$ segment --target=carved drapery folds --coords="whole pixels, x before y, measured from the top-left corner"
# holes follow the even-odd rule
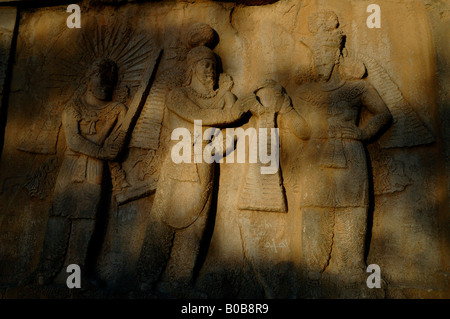
[[[273,212],[287,212],[287,208],[285,194],[282,182],[281,171],[277,168],[275,172],[267,174],[261,168],[265,166],[268,170],[270,163],[263,164],[259,162],[254,164],[249,163],[241,186],[238,202],[238,208],[242,210],[247,210]],[[262,146],[258,139],[261,139],[261,135],[253,135],[249,141],[249,148],[254,147],[248,150],[256,154],[258,148],[264,148],[269,154],[274,152],[279,159],[279,142],[278,131],[272,130],[278,128],[277,123],[277,116],[280,111],[284,112],[291,107],[289,98],[282,87],[273,80],[267,80],[254,91],[255,105],[259,106],[253,110],[256,119],[255,130],[259,134],[266,132],[267,144]]]
[[[438,163],[438,131],[417,97],[408,86],[408,75],[395,75],[396,56],[370,54],[355,23],[356,19],[345,10],[273,1],[240,1],[244,6],[227,3],[143,3],[124,1],[94,1],[82,21],[83,28],[54,30],[50,43],[33,42],[31,26],[42,23],[32,11],[23,15],[24,36],[19,33],[11,95],[7,121],[0,179],[0,231],[19,224],[34,235],[22,239],[33,246],[19,257],[21,264],[13,280],[46,295],[45,285],[64,285],[67,264],[79,264],[86,276],[82,279],[88,290],[100,293],[104,285],[113,296],[115,287],[142,297],[197,298],[226,296],[336,298],[383,297],[388,283],[380,290],[368,290],[366,266],[382,260],[384,248],[394,260],[402,245],[395,241],[397,224],[403,235],[413,230],[420,246],[433,248],[435,216],[440,204],[434,162]],[[0,236],[0,269],[14,260],[13,234],[14,229]],[[266,40],[260,27],[272,24],[287,48],[280,48]],[[256,133],[235,138],[227,135],[227,129]],[[253,13],[265,9],[264,22]],[[28,130],[16,130],[26,120]],[[430,273],[438,270],[435,257]],[[413,199],[421,186],[424,195]],[[274,160],[262,162],[261,153]],[[390,269],[394,281],[398,271]],[[413,263],[419,252],[407,261]],[[30,71],[20,63],[33,66]]]

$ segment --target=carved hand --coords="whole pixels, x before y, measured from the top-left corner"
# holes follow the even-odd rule
[[[120,149],[124,146],[125,140],[127,136],[127,132],[125,131],[120,130],[112,134],[105,140],[104,145],[108,146],[113,145],[114,145]]]
[[[105,145],[99,149],[98,159],[99,158],[104,160],[108,160],[108,161],[116,159],[120,151],[120,149],[117,145],[113,144],[108,144],[110,145]]]
[[[234,85],[234,82],[231,76],[225,73],[221,73],[219,76],[219,87],[221,90],[230,91]]]
[[[100,148],[99,153],[99,158],[107,160],[115,160],[122,149],[124,145],[127,134],[127,132],[122,130],[120,130],[110,135],[105,141],[103,147]]]
[[[259,113],[260,109],[260,104],[256,98],[255,94],[251,93],[242,98],[242,102],[241,103],[242,107],[242,111],[245,112],[249,111],[253,114],[256,115]]]
[[[120,148],[122,148],[124,146],[125,140],[127,136],[127,132],[122,130],[118,132],[114,138],[114,144],[115,144]]]
[[[341,133],[342,138],[352,139],[356,140],[363,141],[367,139],[367,135],[365,131],[356,126],[349,126],[347,127],[343,127],[341,130],[342,135]]]

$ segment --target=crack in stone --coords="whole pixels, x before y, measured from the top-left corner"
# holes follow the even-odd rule
[[[322,273],[324,273],[328,267],[330,263],[332,253],[333,249],[335,233],[336,217],[336,212],[337,211],[333,210],[333,223],[331,227],[331,233],[332,231],[331,238],[331,242],[329,250],[329,252],[326,264],[325,265],[321,272]]]

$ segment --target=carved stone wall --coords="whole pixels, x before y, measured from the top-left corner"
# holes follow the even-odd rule
[[[14,28],[16,24],[17,9],[5,7],[0,12],[1,16],[0,37],[1,35],[1,55],[0,76],[0,100],[3,102],[0,102],[0,110],[4,102],[7,98],[7,94],[4,94],[5,84],[8,85],[5,80],[8,75],[9,68],[11,44],[12,44]]]
[[[450,298],[450,251],[449,178],[450,156],[449,117],[450,5],[443,1],[376,1],[381,9],[381,28],[366,27],[368,1],[135,1],[80,1],[82,28],[67,28],[67,2],[22,3],[16,20],[15,1],[1,1],[0,14],[0,98],[2,133],[0,168],[0,298],[95,296],[106,297],[315,298]],[[171,159],[171,132],[179,126],[195,132],[194,120],[203,120],[203,127],[234,128],[278,128],[280,165],[276,174],[259,174],[265,163],[247,161],[251,149],[246,147],[246,163],[227,163],[229,157],[237,156],[237,145],[228,144],[224,163],[175,164]],[[65,285],[67,264],[81,264],[86,291],[69,290]],[[197,62],[206,60],[215,65],[213,91],[197,78]],[[380,265],[382,288],[369,289],[366,284],[368,264]],[[192,145],[205,145],[193,139]]]

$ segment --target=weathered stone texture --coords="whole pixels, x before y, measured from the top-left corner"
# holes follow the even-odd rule
[[[13,34],[16,23],[17,9],[13,8],[6,7],[0,9],[0,75],[0,110],[2,110],[2,102],[4,98],[4,87],[8,69],[8,62],[10,62],[10,54],[11,46],[13,38]]]
[[[369,29],[366,24],[368,1],[307,1],[284,0],[231,2],[207,1],[126,2],[119,6],[98,6],[82,2],[82,29],[67,29],[66,5],[21,10],[9,93],[5,131],[0,170],[0,283],[7,286],[0,297],[11,298],[45,295],[58,298],[58,289],[51,284],[65,284],[65,266],[76,260],[108,286],[102,291],[92,279],[93,289],[84,296],[130,296],[130,292],[164,297],[259,298],[355,298],[449,298],[450,218],[448,206],[450,154],[449,120],[450,5],[443,1],[377,1],[381,8],[381,28]],[[193,120],[202,120],[204,127],[279,128],[280,169],[275,175],[259,175],[265,163],[175,164],[170,160],[170,133],[179,126],[194,131]],[[0,7],[1,61],[7,61],[16,17],[15,9]],[[369,263],[381,266],[382,289],[367,289],[365,268]],[[217,66],[210,83],[194,81],[198,62],[207,60]],[[110,95],[98,93],[106,82],[91,80],[96,76],[112,79]],[[8,66],[0,61],[0,91]],[[191,82],[186,82],[185,73],[192,71]],[[229,143],[228,157],[236,155]]]

